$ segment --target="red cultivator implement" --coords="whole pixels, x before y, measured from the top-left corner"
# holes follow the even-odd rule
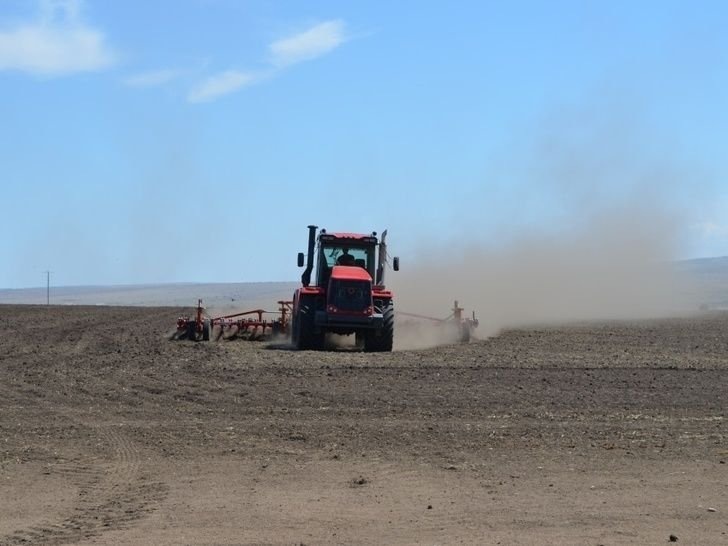
[[[194,316],[182,316],[177,319],[177,329],[173,339],[185,339],[194,341],[223,339],[228,340],[239,338],[250,340],[265,340],[279,335],[290,336],[291,316],[293,301],[278,301],[279,308],[277,312],[268,311],[261,309],[250,310],[217,317],[209,317],[199,299]],[[455,300],[451,315],[445,318],[436,318],[407,312],[397,311],[396,315],[405,317],[427,321],[447,334],[447,338],[463,342],[469,342],[473,331],[480,324],[473,311],[472,317],[464,317],[462,309]],[[448,329],[452,335],[448,334]]]
[[[458,302],[455,300],[451,315],[443,319],[398,311],[397,315],[428,321],[444,329],[450,329],[458,341],[468,343],[470,340],[473,330],[478,327],[479,321],[475,317],[475,312],[472,313],[472,317],[463,317],[464,308],[459,307]]]
[[[216,339],[233,339],[239,337],[251,340],[260,340],[279,335],[288,335],[292,305],[291,301],[278,301],[279,307],[278,312],[272,312],[261,309],[250,310],[217,317],[210,317],[206,315],[201,299],[199,299],[195,316],[183,316],[178,318],[175,339],[186,339],[194,341]]]
[[[279,335],[290,336],[292,301],[278,301],[279,308],[277,313],[260,309],[250,310],[217,317],[211,317],[207,315],[200,299],[197,305],[195,314],[191,316],[182,316],[177,319],[177,329],[173,339],[185,339],[194,341],[223,339],[228,340],[239,338],[250,340],[265,340]],[[455,300],[451,315],[445,318],[436,318],[407,312],[397,311],[396,315],[426,321],[446,333],[451,332],[445,337],[462,342],[468,342],[479,323],[473,312],[471,317],[464,317],[462,309]]]

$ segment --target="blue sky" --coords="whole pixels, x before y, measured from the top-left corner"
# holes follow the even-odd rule
[[[649,225],[653,214],[674,219],[671,246],[675,258],[728,254],[728,166],[724,149],[728,132],[728,9],[723,2],[284,2],[201,0],[141,2],[0,0],[0,182],[2,189],[0,288],[42,285],[44,269],[52,269],[57,285],[201,281],[296,280],[295,254],[305,246],[307,223],[350,232],[388,229],[397,253],[406,258],[433,241],[503,246],[526,233],[566,233],[584,229],[594,215],[640,209]]]

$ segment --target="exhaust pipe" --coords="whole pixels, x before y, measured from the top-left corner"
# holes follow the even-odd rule
[[[309,232],[308,247],[306,267],[302,275],[302,285],[306,287],[310,285],[311,275],[313,267],[314,252],[317,226],[313,225],[308,225]]]

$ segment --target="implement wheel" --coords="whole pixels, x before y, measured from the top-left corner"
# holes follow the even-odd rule
[[[190,320],[187,324],[187,339],[191,341],[197,341],[197,336],[196,321],[192,320]]]

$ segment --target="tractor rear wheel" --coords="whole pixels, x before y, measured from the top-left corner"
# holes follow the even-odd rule
[[[301,303],[295,318],[293,330],[293,341],[297,350],[321,350],[324,345],[324,333],[315,333],[314,310],[314,305],[307,303]]]
[[[392,304],[385,309],[383,316],[383,325],[381,329],[368,332],[364,341],[364,350],[367,352],[391,352],[393,347],[394,321],[394,310]]]
[[[206,319],[203,321],[202,338],[205,341],[209,341],[210,339],[211,324],[209,319]]]

